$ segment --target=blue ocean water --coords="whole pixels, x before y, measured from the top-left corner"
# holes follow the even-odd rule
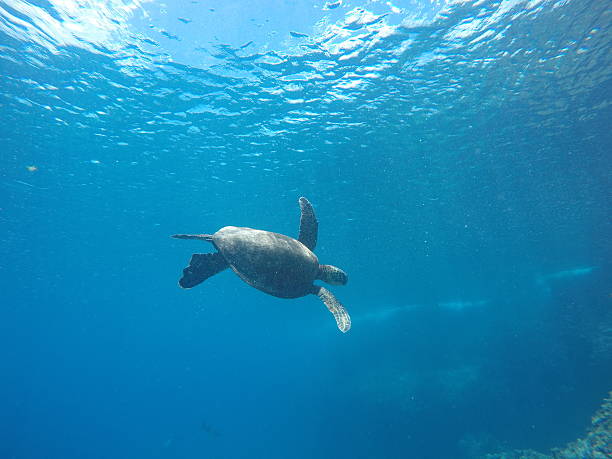
[[[608,2],[595,0],[359,1],[276,1],[0,0],[0,459],[63,458],[353,458],[477,458],[514,449],[550,450],[584,435],[597,408],[612,388],[611,179],[612,10]],[[211,233],[226,225],[247,226],[298,236],[300,195],[312,201],[319,221],[318,258],[349,273],[348,285],[330,287],[352,316],[353,328],[343,335],[317,297],[282,300],[252,289],[228,269],[189,291],[176,284],[192,253],[212,250],[205,242],[170,239],[174,233]]]

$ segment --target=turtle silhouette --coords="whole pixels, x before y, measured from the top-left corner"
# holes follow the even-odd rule
[[[312,294],[318,296],[333,315],[340,330],[344,333],[350,329],[351,321],[347,311],[329,290],[313,283],[317,279],[333,285],[345,285],[348,280],[347,274],[341,269],[331,265],[321,265],[313,251],[316,245],[318,233],[318,223],[312,206],[306,198],[300,197],[299,202],[301,214],[298,240],[281,234],[244,227],[225,226],[213,234],[174,234],[172,238],[183,239],[193,239],[211,242],[218,251],[213,253],[193,254],[179,281],[180,288],[191,288],[229,267],[244,281],[253,287],[271,295],[282,298],[297,298]]]

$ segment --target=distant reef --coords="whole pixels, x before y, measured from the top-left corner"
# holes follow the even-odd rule
[[[531,450],[516,450],[508,452],[489,454],[483,457],[486,459],[607,459],[612,457],[612,392],[610,392],[600,408],[593,417],[591,426],[585,437],[577,440],[569,444],[564,448],[560,449],[555,448],[548,454],[544,454]]]

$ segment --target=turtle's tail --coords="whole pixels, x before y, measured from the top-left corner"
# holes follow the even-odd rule
[[[202,240],[210,242],[212,241],[213,236],[208,234],[176,234],[171,236],[172,238],[183,239],[193,239]]]

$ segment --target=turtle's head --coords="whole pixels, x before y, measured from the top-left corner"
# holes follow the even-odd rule
[[[319,265],[319,273],[317,278],[322,280],[327,283],[333,285],[345,285],[348,281],[348,275],[341,269],[331,265]]]

